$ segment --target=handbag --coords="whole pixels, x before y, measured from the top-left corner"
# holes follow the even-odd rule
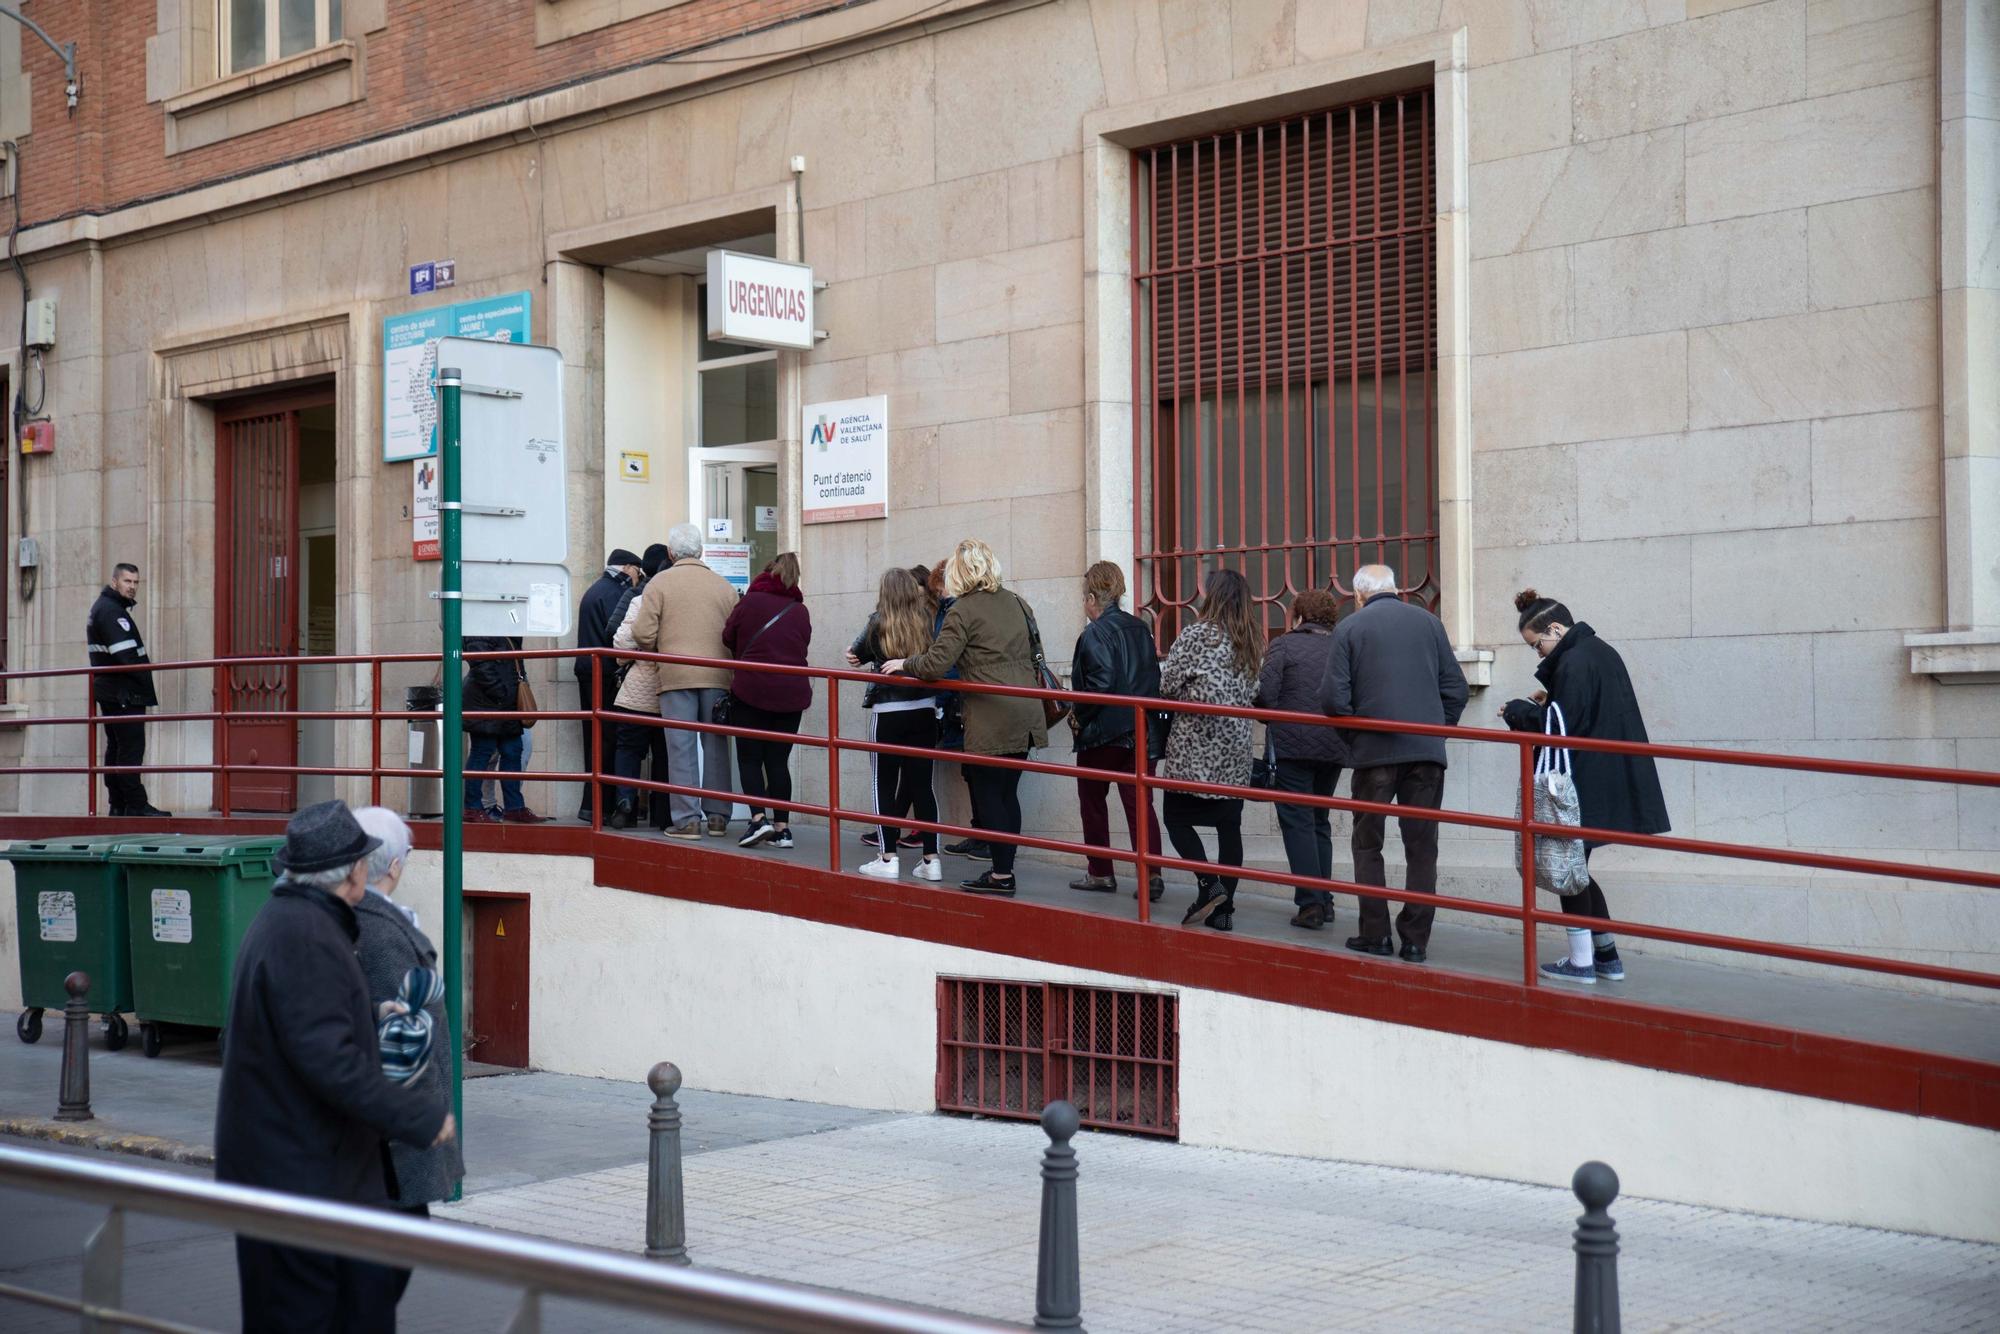
[[[1063,681],[1048,667],[1035,615],[1026,600],[1016,594],[1016,599],[1023,611],[1029,633],[1033,659],[1039,685],[1046,689],[1059,691],[1065,689]],[[1071,714],[1072,707],[1068,702],[1044,697],[1041,702],[1046,727],[1053,727]]]
[[[539,713],[539,705],[531,686],[526,677],[520,677],[518,681],[515,706],[517,711],[530,715],[520,720],[524,729],[532,729],[537,721],[533,715]]]
[[[1574,784],[1569,750],[1545,745],[1537,757],[1533,778],[1533,808],[1535,822],[1581,828],[1580,798]],[[1559,898],[1585,891],[1591,883],[1582,839],[1536,835],[1534,841],[1534,876],[1538,888]],[[1566,726],[1560,707],[1550,702],[1544,729],[1547,736],[1566,737]],[[1515,865],[1521,866],[1521,835],[1515,834]],[[1515,818],[1520,816],[1520,797],[1517,791]]]
[[[738,661],[742,660],[761,637],[799,603],[789,603],[756,631],[737,653]],[[712,706],[710,721],[717,725],[728,724],[730,717],[730,702],[733,697],[731,693],[725,692]]]
[[[1253,759],[1249,787],[1262,790],[1274,790],[1277,785],[1277,760],[1273,736],[1267,726],[1265,736],[1265,745],[1262,754]]]
[[[1147,711],[1147,749],[1149,762],[1157,763],[1165,759],[1170,734],[1176,715],[1167,711]]]

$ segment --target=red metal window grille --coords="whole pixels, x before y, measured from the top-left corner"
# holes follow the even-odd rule
[[[938,982],[938,1056],[936,1095],[940,1110],[1034,1120],[1049,1101],[1066,1098],[1077,1106],[1085,1126],[1174,1137],[1178,1130],[1178,998],[1170,994],[1059,984],[941,977]]]
[[[1178,629],[1208,569],[1223,565],[1246,574],[1273,630],[1283,628],[1289,596],[1312,586],[1348,591],[1354,569],[1371,561],[1394,565],[1402,586],[1432,608],[1437,603],[1436,328],[1436,199],[1431,92],[1426,88],[1137,151],[1133,186],[1136,601],[1155,610],[1165,640]]]

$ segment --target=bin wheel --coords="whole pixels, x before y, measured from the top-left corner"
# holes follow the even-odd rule
[[[43,1010],[39,1008],[30,1008],[23,1011],[17,1019],[16,1029],[18,1038],[25,1044],[37,1043],[43,1032]]]
[[[147,1058],[156,1058],[160,1053],[162,1046],[162,1036],[159,1024],[141,1022],[140,1026],[142,1051]]]
[[[122,1015],[114,1013],[106,1017],[104,1031],[106,1048],[110,1051],[121,1051],[127,1044],[129,1033],[129,1025]]]

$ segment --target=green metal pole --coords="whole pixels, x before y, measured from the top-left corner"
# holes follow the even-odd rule
[[[462,737],[462,537],[460,419],[462,374],[457,368],[442,368],[438,375],[440,406],[440,519],[442,628],[443,784],[443,910],[444,964],[452,1081],[452,1108],[462,1147],[464,1138],[462,1050],[463,1014],[462,880],[464,795]]]

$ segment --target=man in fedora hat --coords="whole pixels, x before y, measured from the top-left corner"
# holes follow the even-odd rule
[[[366,893],[369,855],[381,842],[365,832],[343,801],[308,806],[291,819],[278,861],[281,877],[246,933],[238,953],[226,1026],[216,1132],[216,1179],[362,1205],[385,1205],[394,1193],[384,1140],[422,1146],[446,1143],[455,1135],[454,1118],[434,1088],[393,1083],[383,1073],[369,991],[355,952],[358,930],[354,907]],[[406,1271],[239,1236],[237,1250],[244,1331],[391,1330]]]

